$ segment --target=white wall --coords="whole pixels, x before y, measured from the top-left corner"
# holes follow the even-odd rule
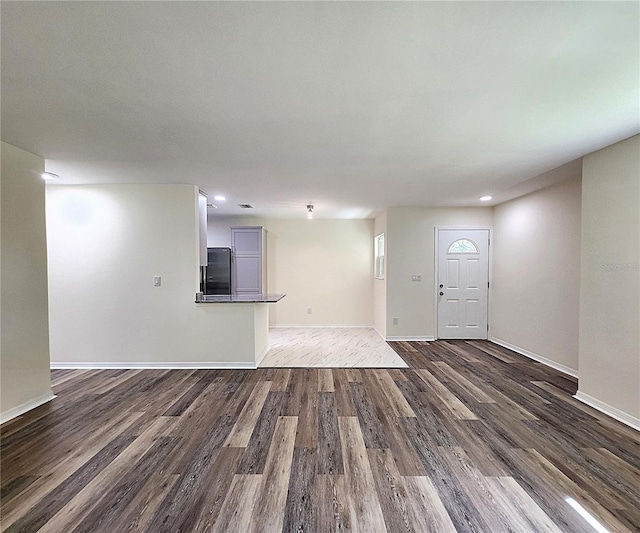
[[[579,397],[625,417],[640,428],[640,280],[640,136],[636,136],[586,156],[583,163],[582,208],[582,248],[580,302],[579,370]]]
[[[373,283],[374,285],[373,302],[374,308],[373,312],[374,322],[374,327],[383,338],[386,338],[386,317],[387,295],[387,280],[385,275],[385,279],[374,279]],[[386,210],[374,219],[374,237],[384,232],[386,240],[387,222],[387,212]],[[387,270],[387,256],[385,252],[385,273]]]
[[[1,146],[2,161],[0,195],[1,242],[0,279],[1,294],[0,317],[1,330],[0,337],[0,420],[3,422],[53,398],[50,377],[47,283],[47,263],[45,217],[45,184],[41,177],[44,167],[44,160],[40,157],[17,148],[3,142]]]
[[[90,185],[86,186],[50,186],[47,191],[47,220],[49,236],[49,278],[51,358],[53,364],[116,365],[142,366],[155,364],[173,366],[220,363],[256,363],[244,354],[254,354],[255,342],[253,333],[254,313],[252,304],[207,305],[194,303],[199,281],[198,189],[191,185]],[[162,276],[162,287],[153,287],[153,276]]]
[[[536,357],[564,371],[576,375],[578,370],[578,315],[579,311],[581,179],[580,175],[572,179],[499,205],[494,208],[493,285],[491,292],[491,336],[495,341]]]
[[[387,253],[387,305],[386,328],[387,338],[431,338],[435,336],[435,261],[434,238],[436,226],[455,226],[459,227],[484,226],[492,226],[492,209],[488,207],[468,208],[434,208],[406,207],[387,209],[387,231],[385,237],[385,242]],[[415,274],[422,275],[422,281],[414,282],[411,277]],[[393,317],[398,317],[398,325],[393,325]]]
[[[230,246],[230,226],[241,225],[262,225],[267,232],[268,292],[288,294],[285,298],[270,308],[270,322],[272,326],[300,325],[358,325],[371,326],[373,322],[373,220],[276,219],[253,217],[218,217],[210,215],[208,220],[209,246]]]

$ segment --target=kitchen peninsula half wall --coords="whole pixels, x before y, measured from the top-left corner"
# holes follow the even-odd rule
[[[210,338],[204,340],[208,342],[233,346],[233,354],[238,360],[237,367],[257,368],[269,349],[269,317],[268,308],[269,304],[274,304],[284,298],[285,294],[258,294],[204,295],[196,293],[196,303],[199,311],[207,315],[205,322],[211,321],[211,328],[202,330],[198,333]]]

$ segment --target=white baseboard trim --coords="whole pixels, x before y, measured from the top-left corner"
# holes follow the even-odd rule
[[[376,329],[370,324],[355,324],[351,325],[339,324],[282,324],[278,325],[274,325],[269,327],[269,329],[291,329],[295,328],[318,329],[333,329],[337,328],[352,329],[364,329],[362,328],[370,329]]]
[[[51,392],[50,392],[27,402],[25,402],[16,407],[0,413],[0,424],[2,424],[25,413],[50,401],[57,397]]]
[[[499,339],[491,337],[489,341],[513,351],[557,370],[578,379],[578,371],[549,359]]]
[[[268,344],[267,346],[259,356],[257,357],[256,362],[255,368],[258,368],[269,351],[270,350],[270,346]]]
[[[578,391],[573,397],[587,405],[617,420],[638,431],[640,431],[640,419],[628,414],[593,397],[580,391]]]
[[[164,363],[152,362],[57,362],[51,364],[51,369],[256,369],[257,365],[252,362],[168,362]]]
[[[432,336],[387,336],[385,340],[388,341],[415,341],[434,342],[435,338]]]

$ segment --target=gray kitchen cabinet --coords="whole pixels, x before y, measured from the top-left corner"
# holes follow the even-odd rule
[[[254,294],[267,293],[267,267],[266,230],[261,226],[236,226],[231,228],[231,243],[233,255],[233,292],[237,294]]]

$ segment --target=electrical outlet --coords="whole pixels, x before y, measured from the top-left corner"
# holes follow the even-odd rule
[[[393,325],[397,325],[399,324],[399,320],[398,317],[394,317],[393,320]]]
[[[421,275],[412,275],[412,281],[421,281]]]
[[[312,314],[312,309],[310,306],[307,310],[307,314]]]
[[[154,276],[153,279],[153,286],[156,287],[160,287],[161,285],[161,276]]]

